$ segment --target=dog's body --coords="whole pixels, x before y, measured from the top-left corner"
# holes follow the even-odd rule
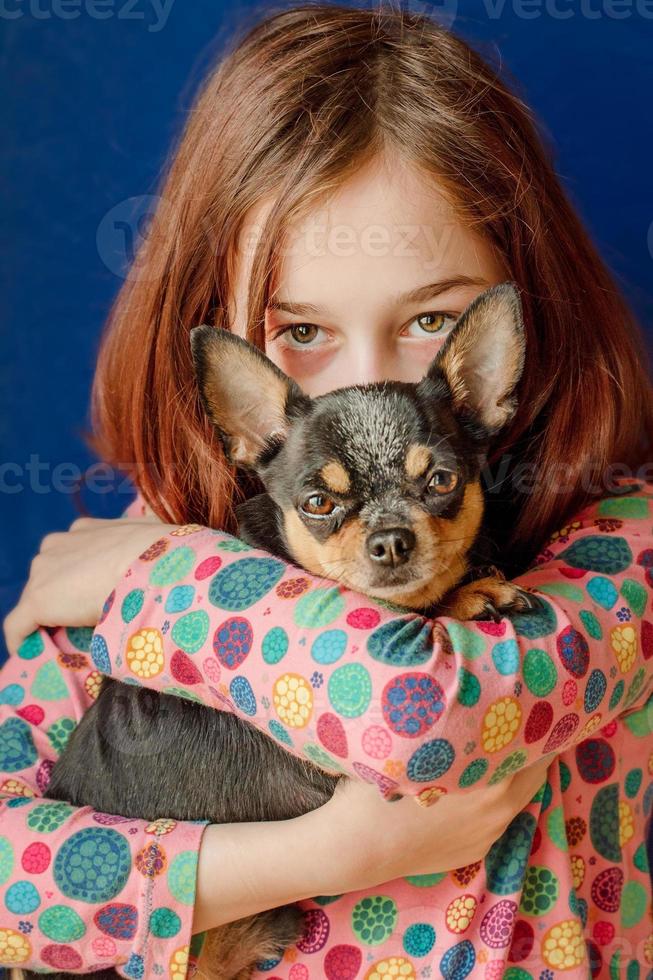
[[[524,347],[519,300],[513,286],[506,284],[487,291],[469,306],[418,386],[396,382],[350,387],[310,400],[260,352],[227,332],[203,325],[190,333],[202,401],[231,459],[256,473],[267,491],[238,507],[239,535],[247,542],[343,584],[410,609],[449,614],[464,620],[537,607],[536,598],[506,581],[498,571],[479,579],[477,569],[492,557],[482,531],[483,507],[480,471],[490,439],[513,416],[515,404],[511,394],[522,372]],[[140,818],[207,819],[214,823],[283,819],[300,815],[328,801],[339,777],[298,758],[237,716],[186,700],[104,678],[99,696],[76,728],[52,773],[47,796],[111,813]],[[257,961],[276,957],[302,933],[299,908],[289,905],[208,932],[200,960],[203,977],[246,980]],[[137,741],[139,760],[147,753],[147,774],[129,763]],[[105,969],[91,975],[98,980],[118,975]],[[13,977],[38,975],[14,970]]]
[[[77,806],[90,805],[102,812],[153,820],[164,816],[179,820],[207,819],[214,823],[286,819],[303,814],[329,800],[339,776],[331,776],[284,750],[272,739],[228,712],[219,711],[196,702],[104,678],[98,697],[77,726],[53,770],[47,793],[49,798],[65,800]],[[201,957],[214,965],[213,972],[203,971],[208,977],[248,978],[254,961],[275,958],[303,932],[299,908],[289,906],[230,924],[209,934]],[[120,976],[112,969],[90,974],[95,980],[107,980]],[[55,973],[57,980],[74,976],[66,973]],[[22,977],[38,976],[22,970]]]

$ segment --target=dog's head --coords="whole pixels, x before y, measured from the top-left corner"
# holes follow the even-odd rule
[[[345,387],[311,399],[260,351],[232,333],[205,324],[191,329],[191,346],[203,406],[219,434],[229,460],[258,474],[275,506],[274,513],[289,554],[306,569],[360,591],[412,608],[424,608],[439,600],[467,571],[466,559],[484,516],[480,474],[489,444],[516,412],[515,387],[523,371],[525,343],[519,294],[512,283],[502,283],[483,292],[464,311],[420,382],[413,384],[391,381]]]

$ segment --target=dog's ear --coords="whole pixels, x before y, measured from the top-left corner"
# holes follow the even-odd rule
[[[276,367],[264,353],[238,336],[225,329],[203,324],[190,330],[191,350],[202,403],[209,418],[216,427],[228,458],[239,465],[253,467],[264,449],[275,439],[285,439],[291,421],[287,413],[291,405],[304,405],[310,401],[295,382]]]
[[[474,416],[491,436],[503,428],[514,415],[517,407],[516,400],[511,395],[523,371],[526,345],[521,302],[516,285],[509,281],[487,289],[473,300],[462,313],[451,333],[429,367],[426,377],[435,380],[444,375],[452,395],[454,410],[460,409]]]

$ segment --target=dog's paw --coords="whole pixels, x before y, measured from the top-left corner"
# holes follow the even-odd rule
[[[496,622],[504,616],[542,611],[542,603],[536,595],[498,576],[488,576],[469,583],[451,592],[444,603],[442,612],[459,620],[492,619]]]

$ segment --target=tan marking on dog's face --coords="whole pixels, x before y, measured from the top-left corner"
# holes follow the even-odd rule
[[[448,519],[431,516],[418,507],[411,508],[411,518],[418,543],[420,558],[421,583],[414,593],[405,594],[392,601],[415,609],[426,608],[440,601],[443,597],[463,576],[468,568],[467,556],[480,527],[484,509],[484,497],[479,483],[470,483],[465,486],[462,506],[454,519]],[[438,569],[445,562],[447,567]],[[437,569],[430,574],[428,569]]]
[[[350,490],[350,478],[348,473],[342,464],[336,460],[332,460],[324,465],[320,471],[320,475],[329,489],[336,493],[345,494]]]
[[[343,582],[352,580],[345,578],[347,568],[354,570],[360,574],[365,564],[365,555],[364,551],[365,533],[359,521],[355,520],[346,522],[340,530],[334,533],[323,543],[316,540],[302,521],[294,508],[284,512],[285,522],[285,532],[290,550],[299,563],[311,572]]]
[[[423,475],[430,464],[432,459],[431,452],[427,446],[419,444],[411,444],[406,455],[405,468],[407,476],[413,479],[416,479]]]
[[[467,556],[480,527],[484,509],[484,500],[480,483],[469,483],[465,488],[462,507],[454,520],[430,516],[418,507],[411,508],[411,519],[417,542],[415,565],[419,578],[414,592],[401,591],[399,585],[396,595],[384,590],[382,597],[388,601],[412,609],[425,609],[437,602],[460,581],[468,567]],[[369,584],[371,571],[367,563],[365,543],[368,532],[357,519],[347,522],[322,544],[313,537],[294,509],[285,512],[285,530],[289,548],[298,563],[314,574],[333,579],[353,589],[374,594],[374,588]]]
[[[437,538],[439,546],[444,553],[456,553],[462,549],[468,551],[480,527],[484,510],[484,498],[479,481],[466,484],[463,496],[463,503],[456,517],[452,519],[438,517],[430,518],[437,526]]]

